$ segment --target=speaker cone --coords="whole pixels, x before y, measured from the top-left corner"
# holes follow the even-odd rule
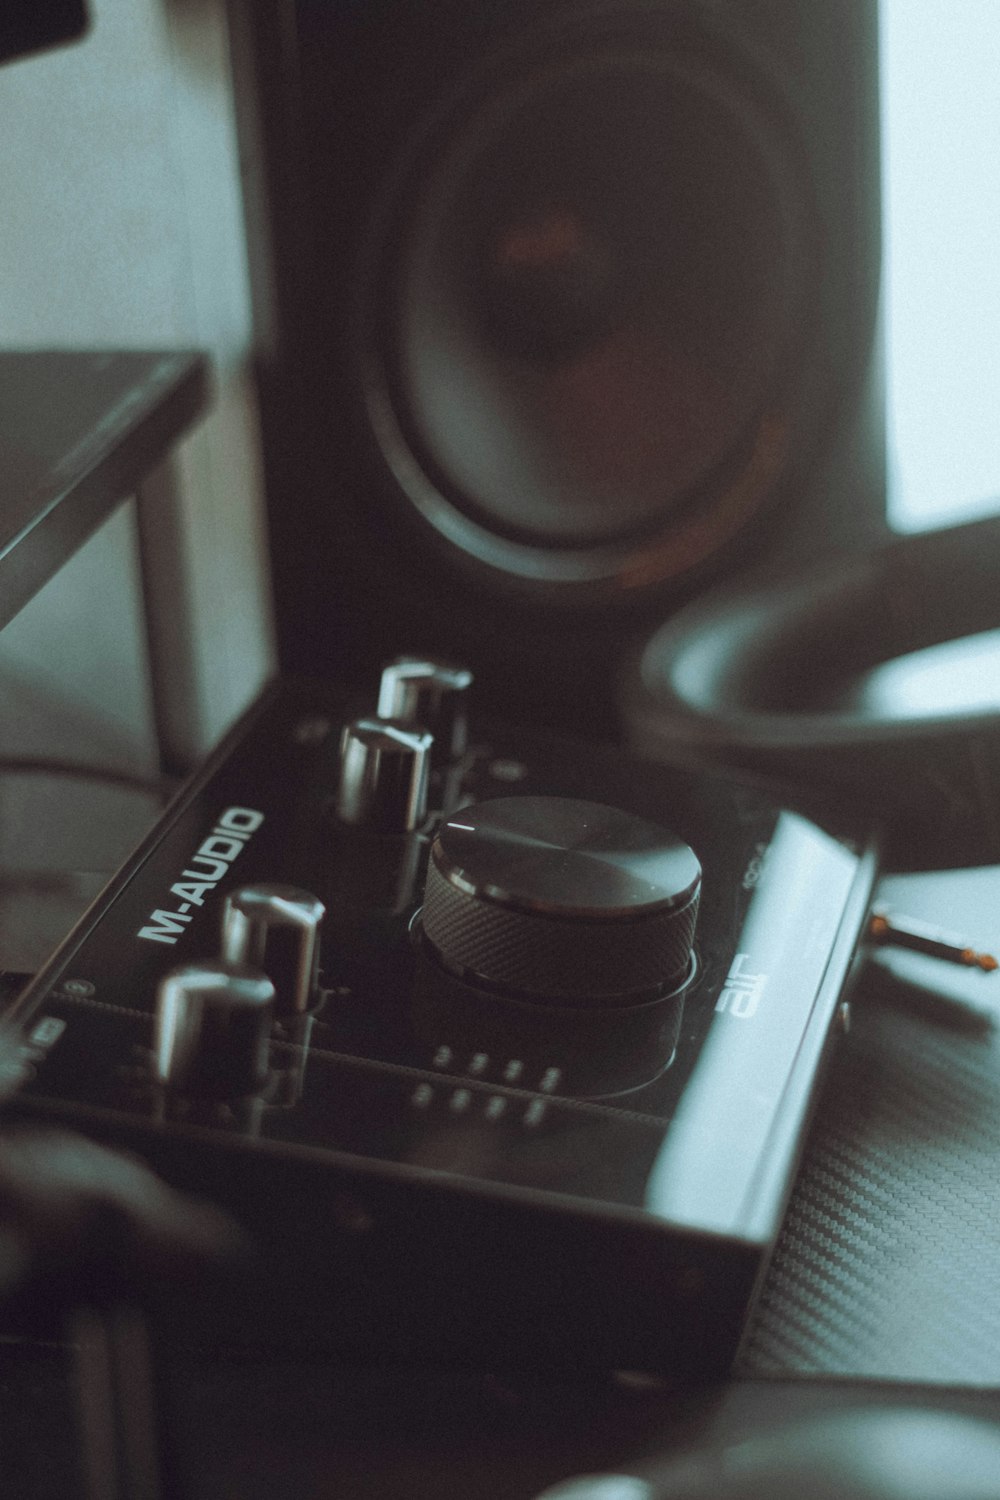
[[[631,582],[683,572],[728,540],[767,498],[795,440],[794,387],[808,341],[817,270],[810,195],[793,137],[763,85],[732,60],[650,33],[640,39],[600,36],[482,75],[423,134],[380,215],[368,291],[365,353],[368,407],[382,446],[408,498],[450,541],[491,568],[538,583]]]

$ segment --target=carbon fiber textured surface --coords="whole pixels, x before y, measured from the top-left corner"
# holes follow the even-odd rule
[[[907,1381],[1000,1384],[1000,1037],[994,1028],[970,1029],[904,1009],[887,983],[869,970],[855,997],[853,1025],[830,1070],[784,1228],[737,1369],[742,1376],[837,1375]]]

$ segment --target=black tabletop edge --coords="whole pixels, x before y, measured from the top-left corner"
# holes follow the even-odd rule
[[[0,351],[0,628],[4,627],[67,560],[119,503],[132,493],[208,406],[210,395],[209,363],[199,351],[45,351]]]

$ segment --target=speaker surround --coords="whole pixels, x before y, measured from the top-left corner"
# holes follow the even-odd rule
[[[877,61],[873,2],[833,15],[791,0],[730,4],[645,0],[573,4],[477,3],[334,5],[315,0],[233,7],[260,329],[260,374],[282,666],[359,678],[406,642],[469,663],[496,703],[569,725],[610,728],[617,655],[706,583],[761,552],[843,545],[883,526],[882,424],[876,350],[878,263]]]

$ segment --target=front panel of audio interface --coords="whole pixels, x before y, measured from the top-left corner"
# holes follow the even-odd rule
[[[263,698],[178,799],[154,833],[13,1008],[23,1038],[16,1112],[63,1121],[138,1151],[174,1183],[222,1202],[246,1228],[252,1247],[240,1290],[190,1300],[191,1324],[242,1340],[313,1342],[355,1354],[473,1361],[592,1362],[706,1373],[726,1368],[778,1226],[816,1084],[868,906],[873,860],[856,847],[738,787],[475,718],[469,674],[441,663],[402,658],[387,669],[370,703],[348,703],[324,686],[286,684]]]

